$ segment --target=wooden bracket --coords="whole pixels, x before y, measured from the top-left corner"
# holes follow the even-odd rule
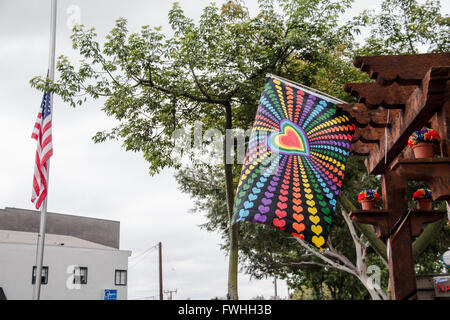
[[[434,222],[439,220],[443,218],[447,211],[441,210],[433,210],[429,211],[427,210],[411,209],[410,218],[411,232],[411,236],[415,237],[419,236],[421,232],[421,228],[422,224]]]
[[[375,209],[373,210],[354,210],[349,213],[350,218],[355,222],[365,224],[369,224],[374,226],[378,237],[384,239],[388,237],[392,226],[389,225],[389,210],[380,209],[382,210]],[[439,210],[432,210],[430,211],[426,210],[412,209],[409,218],[411,229],[411,236],[416,237],[420,235],[422,225],[428,223],[437,221],[443,218],[447,211]]]
[[[392,164],[392,171],[394,171],[406,180],[412,180],[423,181],[429,184],[432,191],[434,201],[450,200],[450,158],[431,158],[427,159],[404,159],[396,161]]]
[[[375,209],[373,210],[354,210],[349,213],[350,218],[355,222],[365,224],[370,224],[374,226],[376,230],[377,236],[380,238],[386,238],[389,234],[389,229],[388,220],[389,210],[379,210]]]

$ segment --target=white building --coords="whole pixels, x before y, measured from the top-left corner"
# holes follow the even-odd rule
[[[119,250],[118,246],[119,242],[120,224],[116,221],[97,219],[52,213],[48,213],[47,220],[47,232],[45,238],[45,245],[41,292],[41,299],[88,299],[93,300],[114,299],[122,300],[127,299],[127,279],[128,261],[131,251]],[[10,208],[0,209],[0,287],[7,299],[31,299],[35,277],[35,269],[37,238],[40,215],[35,211]]]

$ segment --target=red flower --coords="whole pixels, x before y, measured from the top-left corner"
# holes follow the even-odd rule
[[[375,191],[374,193],[375,199],[377,202],[380,201],[380,197],[379,193]]]
[[[414,191],[413,198],[421,198],[423,195],[424,194],[423,190],[417,190],[415,193]]]
[[[437,132],[431,129],[432,130],[430,130],[426,133],[424,135],[425,140],[431,141],[435,139],[439,139],[439,136]]]
[[[413,194],[413,200],[422,199],[432,199],[432,194],[430,189],[428,188],[423,188],[416,190]]]
[[[364,193],[360,193],[358,196],[358,202],[360,202],[366,198],[366,194]]]

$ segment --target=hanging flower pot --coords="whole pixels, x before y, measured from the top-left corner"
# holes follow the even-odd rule
[[[358,202],[360,202],[363,210],[372,210],[376,208],[376,202],[380,201],[380,196],[378,192],[372,189],[362,190],[358,195]]]
[[[415,132],[410,136],[408,140],[408,144],[413,150],[416,159],[428,158],[432,158],[434,154],[434,148],[440,144],[440,138],[438,134],[435,130],[428,128],[423,129]]]
[[[432,210],[432,194],[430,189],[428,188],[423,188],[416,190],[416,191],[413,195],[413,200],[415,200],[417,205],[417,209],[426,210]]]

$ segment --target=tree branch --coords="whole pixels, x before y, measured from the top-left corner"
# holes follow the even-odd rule
[[[181,96],[196,102],[204,103],[219,104],[224,106],[229,103],[229,98],[223,99],[218,99],[206,98],[200,97],[184,91],[179,91],[163,87],[158,85],[153,82],[152,78],[150,65],[148,65],[149,79],[139,79],[139,84],[153,88],[161,92],[174,96]]]
[[[328,264],[328,266],[332,267],[339,270],[344,271],[357,277],[359,276],[354,268],[350,269],[349,267],[341,265],[330,259],[326,257],[320,253],[311,248],[306,242],[297,237],[293,237],[300,243],[300,245],[315,256]]]
[[[189,68],[193,76],[195,82],[197,86],[201,92],[206,98],[211,99],[211,98],[207,92],[200,83],[193,69],[191,64],[189,62]]]
[[[330,265],[318,263],[319,262],[309,261],[302,261],[300,262],[285,262],[279,263],[280,265],[287,266],[292,266],[309,265],[313,265],[325,268],[327,267],[331,267]]]
[[[383,263],[387,265],[387,250],[386,246],[383,241],[380,240],[370,226],[356,223],[354,223],[355,228],[365,236],[368,240],[371,246],[378,254],[382,259]],[[356,210],[356,208],[350,200],[346,197],[344,193],[341,193],[339,200],[342,205],[349,211]]]

